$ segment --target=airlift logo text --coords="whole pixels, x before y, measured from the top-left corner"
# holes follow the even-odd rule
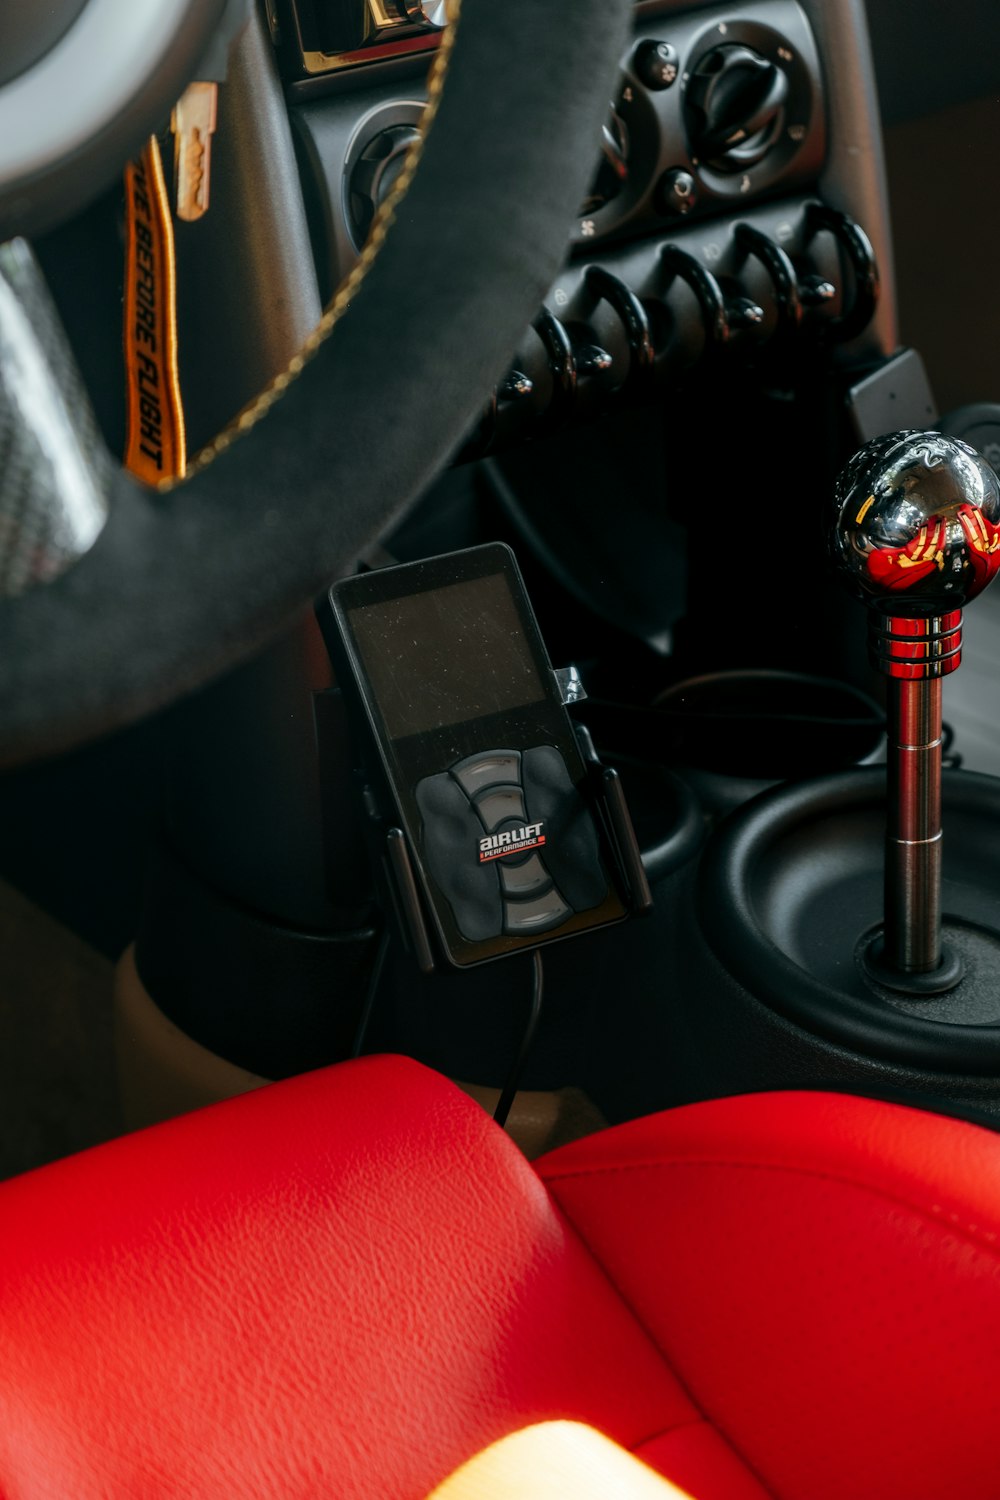
[[[479,841],[480,862],[485,862],[514,853],[519,853],[544,845],[547,841],[542,831],[544,824],[540,822],[527,825],[521,828],[492,835]]]

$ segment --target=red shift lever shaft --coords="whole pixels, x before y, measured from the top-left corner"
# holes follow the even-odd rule
[[[870,607],[870,658],[887,680],[888,796],[885,866],[884,966],[902,976],[931,975],[942,966],[941,681],[961,664],[963,606],[983,590],[1000,567],[1000,484],[990,466],[965,443],[933,432],[908,431],[875,440],[855,455],[838,479],[830,553],[848,587]]]

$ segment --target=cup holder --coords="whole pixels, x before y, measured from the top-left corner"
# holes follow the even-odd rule
[[[774,783],[846,769],[877,758],[884,748],[885,712],[875,699],[850,683],[794,672],[754,669],[699,675],[669,686],[643,707],[591,696],[580,712],[602,750],[613,760],[620,754],[673,769],[692,787],[705,812],[711,815],[728,812]]]
[[[687,783],[662,766],[624,756],[611,756],[606,759],[620,774],[647,877],[652,885],[657,883],[688,862],[698,851],[705,835],[705,822],[699,803]]]
[[[885,728],[885,713],[875,700],[849,683],[799,673],[767,670],[742,670],[701,675],[673,685],[654,699],[653,711],[669,733],[674,759],[714,774],[742,779],[774,781],[811,776],[860,763],[880,750]]]

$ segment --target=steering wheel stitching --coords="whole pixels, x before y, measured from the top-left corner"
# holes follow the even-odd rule
[[[401,517],[457,448],[559,270],[573,219],[592,173],[594,152],[631,16],[630,0],[574,0],[572,15],[551,0],[508,0],[502,7],[469,0],[433,71],[423,151],[415,151],[374,229],[369,249],[338,292],[304,351],[193,465],[190,478],[169,491],[147,491],[119,469],[110,474],[109,522],[91,551],[55,582],[0,605],[0,762],[14,763],[114,729],[170,701],[252,654]]]

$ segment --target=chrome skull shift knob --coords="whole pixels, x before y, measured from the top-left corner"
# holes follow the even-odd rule
[[[906,431],[875,440],[856,454],[840,475],[836,491],[836,514],[831,543],[832,555],[851,591],[885,615],[926,619],[949,615],[977,596],[1000,568],[1000,484],[990,466],[965,443],[934,432]]]
[[[847,464],[837,483],[829,550],[848,589],[869,605],[869,646],[873,664],[887,677],[888,789],[883,953],[879,966],[888,984],[902,980],[928,994],[952,987],[961,976],[961,966],[941,954],[941,680],[961,665],[962,607],[982,591],[1000,568],[1000,484],[990,466],[965,443],[936,432],[904,431],[871,442]]]

